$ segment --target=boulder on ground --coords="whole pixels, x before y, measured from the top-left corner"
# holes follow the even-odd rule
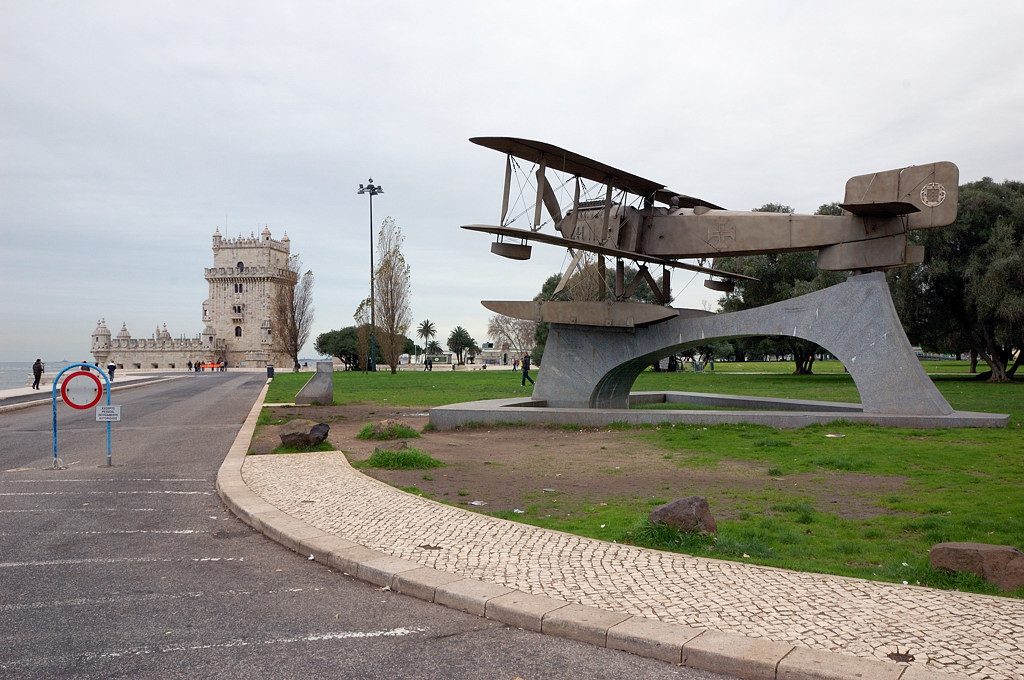
[[[307,448],[317,446],[325,440],[329,432],[329,425],[305,419],[296,419],[283,424],[279,432],[282,445],[299,448]]]
[[[1005,591],[1013,590],[1024,585],[1024,552],[1013,546],[963,542],[949,542],[934,545],[931,549],[929,555],[931,567],[957,572],[966,571],[976,574]]]
[[[653,524],[664,524],[685,533],[700,532],[717,535],[717,525],[710,511],[709,504],[706,498],[698,496],[677,499],[653,509],[649,515],[649,521]]]
[[[375,446],[374,452],[395,452],[408,449],[408,442],[404,440],[394,440],[385,442]]]
[[[402,426],[399,420],[392,419],[385,419],[373,425],[372,430],[372,434],[367,438],[385,440],[394,438],[393,431]]]

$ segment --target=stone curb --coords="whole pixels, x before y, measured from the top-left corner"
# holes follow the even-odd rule
[[[571,603],[441,571],[364,547],[293,518],[260,498],[244,482],[241,471],[269,385],[268,379],[217,473],[216,490],[227,507],[248,525],[290,549],[354,577],[394,591],[524,629],[583,642],[747,680],[949,680],[955,676],[933,670],[819,650],[713,630],[707,630]]]

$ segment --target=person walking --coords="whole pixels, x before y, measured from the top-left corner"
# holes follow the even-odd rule
[[[522,386],[525,386],[527,380],[531,385],[535,384],[534,380],[529,376],[530,362],[530,356],[528,353],[523,355],[522,362]]]
[[[44,366],[38,357],[32,367],[32,371],[34,378],[32,389],[40,390],[39,386],[42,375],[44,371]]]
[[[112,361],[107,365],[108,376],[111,383],[114,379],[114,373],[116,368],[116,364]]]

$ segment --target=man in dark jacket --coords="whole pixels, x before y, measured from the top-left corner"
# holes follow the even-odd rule
[[[32,388],[37,390],[40,389],[39,385],[42,375],[44,371],[44,366],[41,361],[41,359],[37,359],[33,365],[32,369],[34,380]]]
[[[522,385],[525,386],[527,380],[533,385],[535,384],[534,380],[529,376],[530,362],[531,362],[529,354],[524,354],[522,361]]]

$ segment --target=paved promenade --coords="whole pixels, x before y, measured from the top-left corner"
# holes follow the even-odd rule
[[[246,521],[293,548],[372,582],[509,623],[746,678],[891,678],[895,680],[960,677],[996,680],[1024,680],[1024,601],[792,571],[673,554],[588,539],[488,517],[407,494],[353,470],[339,451],[283,456],[244,456],[259,409],[258,401],[221,471],[217,486],[226,502]],[[900,664],[888,655],[912,654],[914,661]]]

